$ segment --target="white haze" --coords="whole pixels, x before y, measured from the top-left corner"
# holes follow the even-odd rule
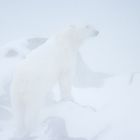
[[[36,38],[48,38],[55,33],[59,31],[64,27],[71,24],[89,23],[94,25],[100,32],[99,36],[93,40],[90,40],[81,48],[80,53],[88,67],[96,74],[96,80],[93,82],[98,82],[98,74],[107,74],[110,78],[105,79],[101,87],[84,87],[73,88],[72,93],[75,99],[79,104],[68,103],[61,103],[51,106],[49,110],[46,111],[44,106],[44,111],[43,118],[49,112],[50,117],[38,131],[37,136],[38,134],[37,140],[82,140],[86,139],[91,140],[139,140],[140,120],[140,105],[139,101],[140,97],[140,43],[139,39],[140,35],[140,0],[101,0],[43,0],[0,0],[0,96],[0,140],[10,140],[14,126],[8,122],[12,117],[11,108],[9,98],[9,88],[15,67],[30,51],[24,48],[25,44],[19,49],[17,45],[19,41],[33,37]],[[7,58],[3,55],[6,49],[7,44],[17,49],[19,57],[11,58]],[[53,90],[57,94],[57,87]]]

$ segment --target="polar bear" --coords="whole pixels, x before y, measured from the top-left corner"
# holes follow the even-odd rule
[[[98,36],[98,31],[94,27],[90,25],[79,27],[74,25],[68,27],[63,31],[55,36],[51,38],[43,45],[36,49],[32,51],[30,55],[26,57],[18,67],[14,75],[13,81],[11,87],[11,101],[15,117],[17,124],[17,129],[19,134],[22,135],[30,134],[40,123],[40,111],[42,107],[46,95],[53,87],[57,83],[59,83],[61,91],[62,99],[65,100],[73,100],[71,93],[72,83],[75,73],[75,68],[77,64],[77,52],[80,47],[88,38]]]

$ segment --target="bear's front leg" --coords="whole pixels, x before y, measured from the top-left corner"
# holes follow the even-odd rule
[[[71,94],[72,88],[72,84],[73,76],[72,75],[67,73],[68,74],[64,74],[63,77],[62,75],[59,81],[60,90],[61,94],[61,97],[63,101],[74,101],[74,100]]]

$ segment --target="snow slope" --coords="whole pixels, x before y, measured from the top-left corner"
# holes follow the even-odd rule
[[[74,98],[77,103],[69,102],[57,102],[53,104],[48,108],[45,106],[42,115],[44,121],[41,126],[33,137],[24,138],[24,140],[84,140],[88,139],[89,140],[133,140],[131,139],[139,140],[140,138],[139,132],[140,128],[140,113],[139,109],[140,103],[139,104],[140,94],[140,74],[136,73],[133,77],[132,81],[132,74],[125,74],[113,76],[104,81],[104,84],[98,88],[94,87],[80,88],[73,88],[72,95],[73,93]],[[9,57],[3,57],[0,60],[1,67],[0,71],[1,81],[1,87],[0,92],[2,93],[0,97],[0,140],[13,140],[17,139],[13,137],[14,124],[11,122],[12,114],[10,104],[8,97],[8,93],[7,89],[9,78],[11,74],[14,70],[15,66],[22,60],[18,57],[13,58]],[[57,88],[54,90],[56,98],[59,96],[59,92]],[[19,51],[24,54],[24,48]],[[2,49],[6,52],[8,50]],[[5,53],[1,54],[2,57]],[[3,80],[6,79],[7,81]],[[1,78],[4,77],[4,79]]]

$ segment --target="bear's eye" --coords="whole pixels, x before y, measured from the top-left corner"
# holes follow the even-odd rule
[[[90,27],[90,25],[86,25],[86,28],[89,29]]]
[[[8,51],[5,56],[8,57],[14,57],[18,55],[18,54],[14,49],[13,51],[12,49]]]

